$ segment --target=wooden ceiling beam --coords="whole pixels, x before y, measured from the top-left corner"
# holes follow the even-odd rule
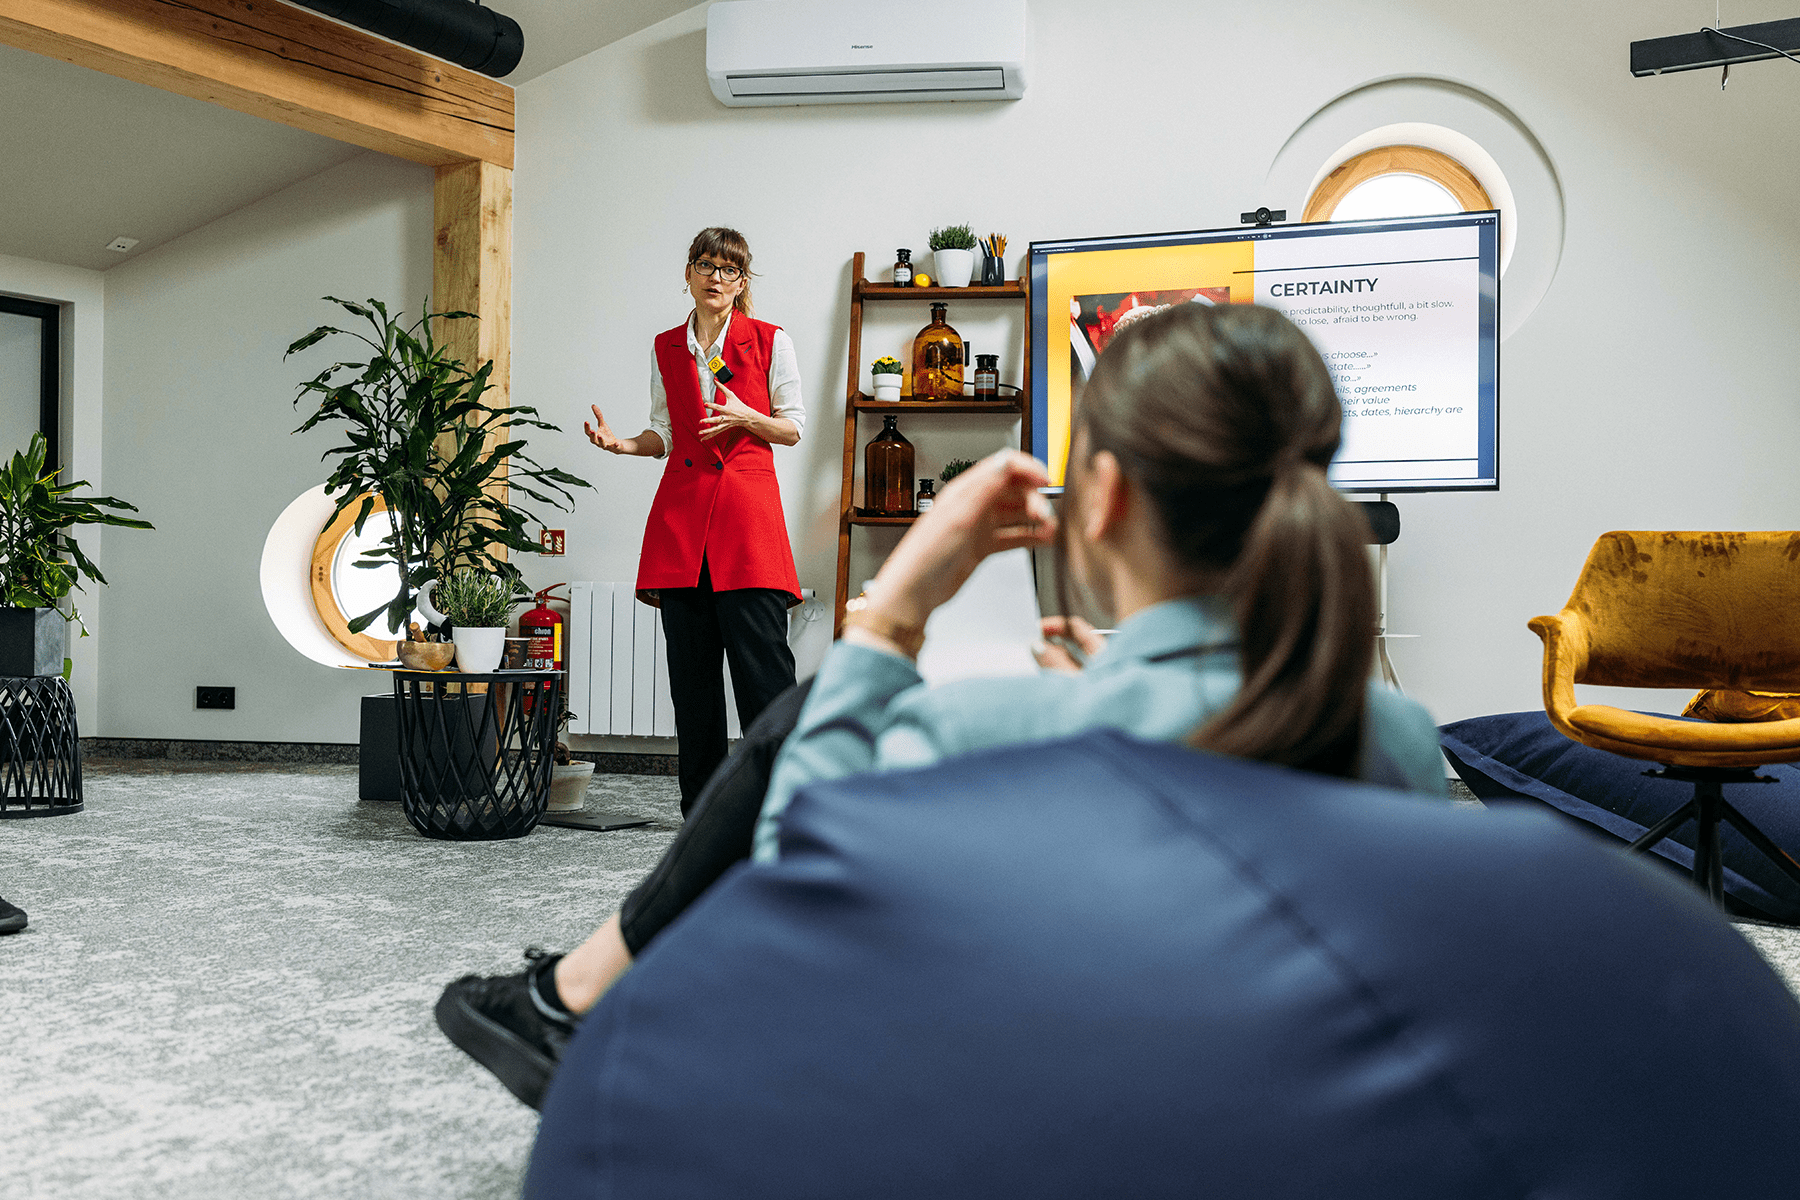
[[[510,170],[513,164],[514,100],[511,86],[275,0],[0,0],[0,44],[5,44],[434,167],[476,159]]]
[[[439,341],[461,361],[471,364],[494,362],[486,403],[499,408],[510,404],[510,315],[513,199],[512,171],[487,163],[469,162],[437,169],[434,192],[434,258],[432,307],[437,311],[468,311],[480,319],[439,322]]]

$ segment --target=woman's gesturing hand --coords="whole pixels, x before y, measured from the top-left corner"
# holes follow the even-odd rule
[[[1037,490],[1049,482],[1044,465],[1024,453],[1007,450],[993,454],[954,479],[931,507],[905,535],[878,574],[869,601],[870,607],[903,624],[920,628],[933,610],[953,596],[985,557],[1002,550],[1048,544],[1054,536],[1056,522],[1048,501]]]
[[[719,383],[716,388],[716,394],[724,399],[724,403],[706,402],[704,406],[709,414],[700,421],[700,440],[708,441],[734,428],[743,428],[758,433],[756,426],[761,414],[743,402],[723,384]]]
[[[598,405],[590,405],[594,419],[593,423],[584,421],[584,432],[593,445],[614,454],[622,454],[626,452],[624,441],[611,431]]]

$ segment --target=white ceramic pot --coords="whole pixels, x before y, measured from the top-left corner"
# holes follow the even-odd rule
[[[973,250],[938,250],[933,252],[936,280],[936,285],[946,287],[968,287],[974,269],[975,255]]]
[[[871,375],[874,397],[877,401],[893,402],[900,400],[903,376],[899,374],[888,374],[884,373]]]
[[[595,770],[595,764],[590,762],[575,762],[569,765],[553,765],[548,806],[548,811],[555,812],[579,811],[584,807],[587,788]]]
[[[453,628],[452,638],[456,648],[456,665],[458,671],[466,673],[490,673],[498,667],[503,653],[507,629],[503,627]]]

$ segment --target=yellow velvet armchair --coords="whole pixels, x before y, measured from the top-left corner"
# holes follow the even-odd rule
[[[1659,776],[1694,783],[1695,798],[1633,842],[1632,850],[1647,850],[1691,818],[1699,822],[1694,871],[1696,882],[1718,901],[1722,886],[1717,825],[1725,819],[1799,883],[1800,866],[1723,799],[1722,784],[1759,782],[1753,769],[1764,764],[1800,761],[1800,718],[1728,725],[1649,716],[1605,705],[1577,703],[1574,685],[1800,692],[1800,532],[1612,532],[1598,539],[1562,612],[1528,622],[1544,642],[1543,695],[1549,719],[1562,734],[1588,746],[1664,765]]]

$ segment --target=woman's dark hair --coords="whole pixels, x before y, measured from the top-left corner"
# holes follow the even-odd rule
[[[734,299],[734,310],[746,316],[753,316],[750,282],[752,277],[750,252],[746,239],[736,230],[724,227],[710,227],[699,232],[691,242],[687,260],[690,266],[703,257],[715,263],[727,263],[739,267],[744,273],[744,286]]]
[[[1189,743],[1212,751],[1346,776],[1356,769],[1377,618],[1364,520],[1327,482],[1325,470],[1339,446],[1341,411],[1329,373],[1307,337],[1282,314],[1265,306],[1182,303],[1140,321],[1114,335],[1081,395],[1075,418],[1089,454],[1108,450],[1152,503],[1167,545],[1182,565],[1219,576],[1239,626],[1243,680],[1234,701],[1195,731]]]

